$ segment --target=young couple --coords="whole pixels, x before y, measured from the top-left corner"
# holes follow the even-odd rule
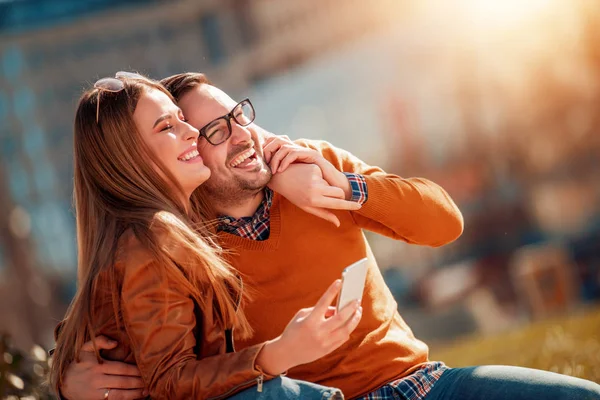
[[[542,371],[504,366],[449,368],[442,363],[428,361],[428,347],[416,338],[397,312],[397,306],[381,275],[362,232],[363,228],[414,244],[440,246],[457,238],[462,231],[462,216],[444,189],[422,178],[403,179],[366,164],[350,154],[321,141],[292,141],[269,134],[254,124],[254,110],[249,100],[237,103],[198,73],[178,74],[159,83],[132,73],[118,73],[116,77],[100,79],[80,100],[75,123],[75,192],[79,256],[79,291],[59,329],[50,382],[69,400],[155,398],[184,399],[341,398],[340,389],[347,398],[394,399],[600,399],[600,386],[592,382]],[[341,270],[365,256],[370,260],[362,305],[351,304],[337,314],[331,305],[339,291]]]

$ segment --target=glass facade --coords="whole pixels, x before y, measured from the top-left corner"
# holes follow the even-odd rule
[[[91,14],[117,7],[121,8],[134,5],[157,2],[157,0],[88,0],[84,1],[78,0],[12,0],[0,2],[0,32],[12,33],[16,33],[28,30],[48,27],[56,24],[68,22]]]
[[[0,34],[5,41],[0,44],[0,117],[5,124],[0,131],[0,159],[6,174],[6,188],[10,193],[12,202],[26,210],[31,220],[30,238],[35,247],[32,251],[39,267],[64,275],[69,280],[76,272],[75,218],[72,203],[72,126],[77,100],[84,89],[100,76],[108,76],[119,70],[133,70],[158,78],[186,70],[205,70],[224,61],[236,49],[225,49],[224,45],[240,41],[226,39],[239,33],[224,29],[223,11],[189,3],[188,7],[194,11],[176,18],[155,20],[149,25],[142,15],[148,4],[159,4],[161,0],[22,0],[0,2]],[[112,14],[115,19],[109,25],[119,29],[105,29],[100,12],[129,6],[133,8]],[[84,24],[80,18],[97,12],[99,16]],[[64,31],[47,28],[58,24],[70,27]]]

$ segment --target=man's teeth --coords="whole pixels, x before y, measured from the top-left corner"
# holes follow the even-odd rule
[[[194,150],[190,152],[179,158],[179,160],[183,161],[187,161],[198,156],[199,156],[199,154],[197,150]]]
[[[233,160],[230,164],[231,167],[235,167],[243,162],[248,158],[254,155],[256,151],[252,148],[251,148],[246,151],[242,153]]]

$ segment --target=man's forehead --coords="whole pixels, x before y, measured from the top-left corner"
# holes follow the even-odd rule
[[[232,108],[236,103],[232,98],[220,89],[214,86],[207,84],[204,84],[192,89],[181,98],[180,102],[182,107],[195,107],[201,105],[205,107],[224,107],[228,109]]]
[[[186,117],[192,125],[199,129],[204,125],[212,120],[221,116],[229,112],[237,103],[229,96],[217,87],[207,84],[203,84],[192,89],[181,97],[178,103]]]

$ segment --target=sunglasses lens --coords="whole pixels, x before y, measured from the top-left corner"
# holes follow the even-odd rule
[[[113,78],[104,78],[97,81],[94,86],[96,88],[101,89],[112,92],[118,92],[124,89],[124,84],[121,80]]]
[[[116,78],[136,79],[146,79],[146,78],[139,74],[131,72],[122,71],[118,71],[115,75]]]

